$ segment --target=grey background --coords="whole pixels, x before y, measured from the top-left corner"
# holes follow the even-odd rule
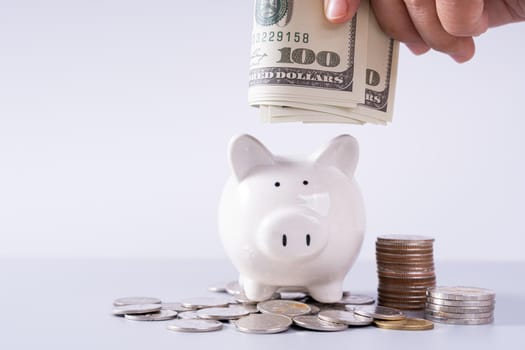
[[[461,66],[438,52],[415,58],[403,47],[401,51],[394,123],[388,126],[304,125],[299,124],[273,125],[260,123],[256,110],[246,105],[252,1],[68,1],[0,1],[0,257],[95,258],[225,258],[216,230],[216,209],[222,186],[228,175],[225,146],[232,135],[248,132],[258,137],[277,153],[298,154],[310,152],[339,133],[351,133],[360,141],[361,157],[357,173],[367,205],[368,231],[360,259],[372,261],[374,236],[384,233],[434,234],[436,260],[523,260],[523,200],[525,193],[524,85],[525,24],[518,24],[497,28],[477,39],[478,53],[472,61]]]
[[[227,261],[194,259],[185,260],[73,259],[65,261],[61,259],[30,260],[26,259],[19,261],[0,261],[0,279],[14,280],[18,283],[4,283],[0,289],[0,302],[4,316],[0,321],[0,349],[124,349],[128,350],[159,349],[298,349],[307,350],[330,349],[395,349],[414,350],[473,349],[479,350],[510,349],[522,350],[525,346],[524,332],[525,284],[520,276],[525,268],[524,262],[437,262],[436,270],[439,281],[445,285],[461,283],[493,287],[497,294],[496,299],[495,320],[493,324],[477,326],[461,326],[436,323],[433,330],[420,332],[383,330],[374,327],[354,328],[335,333],[311,332],[294,328],[285,333],[269,335],[248,334],[237,332],[232,324],[225,323],[222,331],[202,334],[180,333],[165,330],[170,321],[158,322],[131,321],[111,315],[112,301],[118,297],[130,295],[156,296],[167,302],[178,301],[190,297],[213,295],[205,290],[211,284],[232,279],[236,272]],[[377,282],[374,263],[360,260],[348,274],[343,287],[351,292],[374,295]]]

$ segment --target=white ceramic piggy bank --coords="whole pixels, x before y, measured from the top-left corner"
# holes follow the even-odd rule
[[[233,174],[225,186],[219,206],[219,230],[225,250],[240,274],[239,282],[248,298],[255,301],[267,300],[279,287],[298,287],[307,290],[315,300],[328,303],[341,300],[343,279],[359,253],[365,230],[365,215],[362,197],[354,178],[358,155],[358,144],[353,136],[341,135],[313,154],[303,159],[287,158],[274,155],[261,143],[252,136],[242,135],[231,140],[229,148],[229,158]]]

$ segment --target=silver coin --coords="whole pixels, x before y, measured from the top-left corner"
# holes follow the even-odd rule
[[[170,302],[166,303],[162,303],[161,305],[162,307],[162,310],[170,310],[180,312],[195,310],[197,308],[191,308],[183,306],[180,302]]]
[[[299,292],[307,294],[309,293],[305,287],[293,286],[286,286],[284,287],[279,287],[277,290],[277,292]]]
[[[220,283],[216,283],[209,286],[208,289],[211,292],[222,293],[226,293],[227,291],[226,287],[226,283],[222,283],[218,282]]]
[[[239,319],[241,317],[250,314],[248,310],[240,306],[241,307],[220,307],[208,308],[202,309],[197,311],[197,315],[202,319],[225,320]]]
[[[256,304],[243,304],[239,305],[230,305],[230,307],[237,307],[242,308],[246,310],[250,313],[258,313],[259,311]]]
[[[195,297],[193,298],[188,298],[181,300],[181,304],[185,307],[194,308],[221,307],[227,306],[232,300],[226,298],[212,297]]]
[[[236,302],[240,303],[244,305],[256,305],[256,304],[261,301],[255,301],[250,299],[246,296],[244,292],[241,292],[233,296]],[[268,300],[272,300],[279,299],[280,295],[279,293],[274,293]]]
[[[447,305],[438,305],[430,303],[427,303],[425,307],[428,310],[457,313],[482,313],[493,312],[495,308],[494,306],[471,307],[445,306]]]
[[[342,331],[348,329],[348,325],[329,322],[322,320],[317,316],[313,315],[303,315],[294,317],[293,318],[293,323],[301,327],[312,330],[321,331]]]
[[[483,319],[490,318],[494,316],[494,312],[480,313],[468,313],[470,314],[456,313],[444,312],[440,311],[426,310],[424,314],[430,316],[435,317],[439,317],[449,319]]]
[[[180,319],[174,320],[171,324],[167,326],[167,329],[172,331],[189,332],[207,332],[220,330],[223,326],[221,322],[213,320],[186,319]]]
[[[174,318],[178,315],[176,311],[168,310],[160,310],[159,312],[144,314],[126,314],[125,317],[127,319],[137,321],[160,321],[169,320]]]
[[[478,319],[454,319],[438,317],[429,315],[425,315],[425,318],[431,321],[441,323],[447,324],[462,325],[480,325],[489,324],[494,322],[494,318],[493,317]]]
[[[247,333],[256,333],[263,334],[278,333],[286,331],[291,326],[292,322],[290,318],[282,315],[270,314],[250,314],[239,319],[233,322],[235,326],[239,331]]]
[[[239,293],[234,295],[233,298],[234,298],[236,302],[243,304],[251,305],[255,305],[259,302],[250,299],[247,297],[243,291],[242,291]]]
[[[227,293],[231,295],[236,295],[242,292],[243,290],[243,289],[238,282],[239,281],[230,281],[232,282],[228,282],[225,287]]]
[[[375,299],[369,296],[364,295],[360,295],[354,294],[356,295],[352,295],[344,296],[339,302],[338,300],[337,304],[341,304],[362,305],[373,304],[375,301]]]
[[[457,286],[453,287],[439,287],[429,288],[427,291],[427,295],[436,298],[451,300],[491,300],[495,299],[495,292],[491,290],[482,288],[474,287],[470,287]]]
[[[432,303],[432,304],[449,306],[470,307],[484,307],[491,306],[495,305],[495,300],[475,300],[477,301],[471,300],[451,300],[435,298],[427,296],[427,303]]]
[[[283,292],[278,292],[279,298],[282,300],[301,300],[307,297],[308,296],[307,294],[303,292],[298,292],[287,291]]]
[[[318,317],[322,320],[334,323],[338,323],[353,326],[364,326],[369,325],[373,323],[373,318],[364,316],[358,315],[353,312],[349,311],[333,310],[326,310],[319,313]]]
[[[272,300],[259,303],[257,305],[258,310],[264,313],[276,314],[283,315],[290,317],[309,314],[311,310],[310,306],[307,304],[295,301],[287,300]]]
[[[311,309],[310,312],[311,315],[315,315],[319,313],[322,310],[319,307],[313,304],[308,304],[308,305],[310,308]]]
[[[145,314],[150,313],[157,312],[161,310],[161,305],[159,304],[142,304],[138,305],[131,305],[117,306],[113,308],[113,313],[114,315],[123,316],[126,314]]]
[[[199,319],[199,317],[196,310],[191,310],[193,311],[189,311],[179,312],[178,314],[178,318],[181,319]]]
[[[319,311],[330,310],[344,310],[346,309],[346,305],[344,304],[330,303],[326,304],[322,303],[308,303],[309,305],[313,304],[319,308],[321,310]]]
[[[157,304],[161,303],[161,300],[157,298],[147,297],[124,297],[122,298],[114,299],[113,304],[115,306],[138,305],[147,304]]]
[[[362,316],[371,317],[375,319],[386,320],[401,320],[406,318],[406,315],[401,311],[397,309],[381,306],[374,306],[370,307],[358,307],[354,309],[355,313]]]
[[[356,308],[361,307],[358,305],[347,304],[349,305],[345,305],[345,310],[348,311],[354,312]],[[329,310],[331,309],[326,309]],[[365,315],[364,317],[366,317]]]

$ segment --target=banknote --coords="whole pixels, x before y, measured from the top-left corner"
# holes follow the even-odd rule
[[[249,79],[249,104],[260,108],[261,120],[271,122],[351,123],[356,124],[389,122],[392,118],[397,73],[398,43],[385,35],[379,26],[367,0],[362,1],[357,13],[352,20],[342,24],[334,24],[327,21],[324,15],[323,2],[318,0],[256,0],[255,4]]]

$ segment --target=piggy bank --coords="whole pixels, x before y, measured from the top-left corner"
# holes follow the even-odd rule
[[[273,154],[260,142],[250,135],[242,135],[232,139],[229,146],[229,158],[232,174],[225,186],[220,200],[218,218],[221,239],[226,252],[239,273],[239,282],[248,298],[254,301],[268,300],[279,288],[286,287],[305,290],[317,301],[326,303],[335,302],[342,298],[342,284],[345,276],[357,257],[363,240],[365,229],[365,216],[363,200],[354,177],[358,156],[358,143],[351,135],[338,136],[316,152],[304,158],[281,157]]]

